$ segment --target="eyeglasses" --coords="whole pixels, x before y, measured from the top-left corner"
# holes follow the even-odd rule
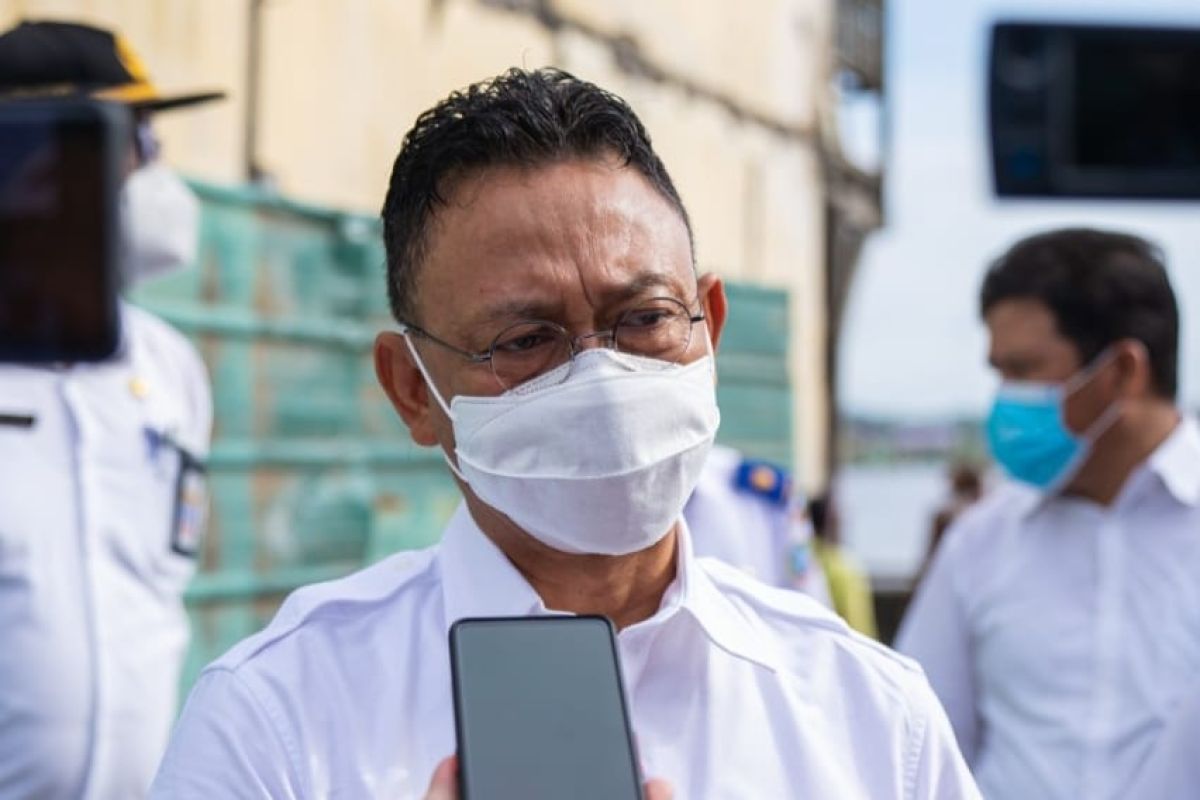
[[[525,320],[514,323],[500,332],[485,351],[471,352],[451,344],[412,324],[403,323],[403,332],[420,336],[453,352],[476,364],[488,363],[498,383],[507,390],[571,362],[588,340],[595,340],[620,352],[675,363],[688,351],[694,324],[705,320],[704,314],[692,314],[684,303],[674,298],[658,297],[622,312],[611,329],[573,336],[562,326],[543,320]]]

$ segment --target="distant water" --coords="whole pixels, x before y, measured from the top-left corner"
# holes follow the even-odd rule
[[[933,516],[948,496],[947,468],[940,464],[903,464],[899,465],[853,465],[842,468],[838,474],[836,490],[844,543],[854,553],[872,576],[905,577],[914,576],[924,559]]]

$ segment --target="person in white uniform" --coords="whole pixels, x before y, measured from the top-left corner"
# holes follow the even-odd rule
[[[120,308],[121,344],[113,358],[98,364],[0,365],[0,653],[0,798],[129,798],[146,796],[176,713],[180,671],[189,633],[181,595],[193,570],[204,510],[202,463],[210,436],[211,404],[207,375],[198,354],[180,333],[148,313],[123,303]],[[148,114],[159,108],[196,102],[209,96],[162,97],[140,72],[128,46],[106,31],[65,23],[26,23],[0,36],[0,95],[18,88],[27,94],[68,84],[129,102],[138,116],[137,137],[131,145],[131,168],[123,190],[124,268],[130,284],[189,265],[195,257],[198,207],[182,182],[156,161]]]
[[[1132,798],[1131,784],[1173,710],[1194,688],[1200,664],[1200,435],[1194,420],[1184,418],[1176,406],[1178,329],[1177,305],[1158,249],[1140,238],[1119,233],[1070,228],[1021,240],[990,267],[980,301],[990,337],[990,361],[1002,379],[986,429],[994,457],[1013,479],[966,513],[947,533],[899,633],[898,648],[921,662],[944,705],[984,795],[997,800]]]
[[[441,448],[465,499],[434,549],[399,554],[348,578],[297,591],[265,630],[238,645],[204,671],[182,713],[151,795],[160,798],[277,798],[453,796],[454,721],[446,631],[462,617],[567,613],[603,614],[614,621],[638,749],[647,775],[664,781],[682,798],[772,797],[972,798],[978,796],[937,701],[916,665],[857,635],[807,596],[766,586],[719,561],[695,558],[681,512],[698,479],[718,426],[712,356],[727,313],[723,285],[714,274],[696,277],[688,220],[676,190],[635,114],[620,98],[558,70],[515,70],[452,95],[418,118],[395,162],[383,211],[390,297],[401,330],[378,335],[374,357],[379,381],[418,445]]]
[[[784,469],[770,462],[746,457],[732,448],[714,445],[692,495],[683,509],[696,556],[717,558],[770,585],[802,591],[830,607],[830,600],[824,576],[811,551],[812,529],[803,496]]]

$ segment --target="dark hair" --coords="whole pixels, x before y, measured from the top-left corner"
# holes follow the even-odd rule
[[[1174,399],[1178,385],[1178,308],[1158,247],[1135,235],[1087,229],[1063,229],[1035,235],[1020,241],[991,265],[981,288],[981,313],[985,316],[997,303],[1015,298],[1040,301],[1053,313],[1058,331],[1075,346],[1083,363],[1089,362],[1116,341],[1129,338],[1142,342],[1148,351],[1154,391],[1163,398]]]
[[[826,491],[809,499],[807,506],[807,511],[813,530],[813,534],[819,539],[824,539],[827,533],[827,515],[829,503],[829,495]]]
[[[537,166],[568,159],[614,157],[639,171],[680,214],[691,236],[690,220],[665,167],[653,150],[649,136],[633,111],[622,99],[564,71],[547,68],[530,71],[517,68],[454,93],[421,115],[407,135],[395,160],[382,213],[387,263],[388,292],[392,311],[399,321],[410,321],[417,273],[425,254],[432,215],[438,205],[445,205],[446,182],[492,166]]]
[[[950,470],[950,480],[953,493],[977,497],[981,495],[983,487],[982,476],[979,468],[971,463],[960,462],[953,464]]]

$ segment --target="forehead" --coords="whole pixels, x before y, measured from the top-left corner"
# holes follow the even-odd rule
[[[1044,303],[1033,299],[1016,298],[999,301],[986,313],[985,320],[989,332],[991,360],[995,363],[1014,357],[1025,359],[1036,357],[1056,360],[1062,358],[1073,360],[1076,356],[1074,344],[1060,333],[1054,314]]]
[[[1049,337],[1059,336],[1054,316],[1044,304],[1037,300],[1017,298],[999,301],[987,313],[985,319],[992,339],[1006,342],[1035,341]]]
[[[611,160],[573,160],[535,167],[494,167],[451,183],[443,192],[447,202],[435,211],[427,243],[426,256],[417,281],[417,307],[424,318],[450,317],[449,323],[467,322],[498,307],[561,307],[567,315],[585,306],[597,307],[635,282],[648,287],[657,281],[671,294],[694,287],[689,235],[679,212],[636,170]]]

